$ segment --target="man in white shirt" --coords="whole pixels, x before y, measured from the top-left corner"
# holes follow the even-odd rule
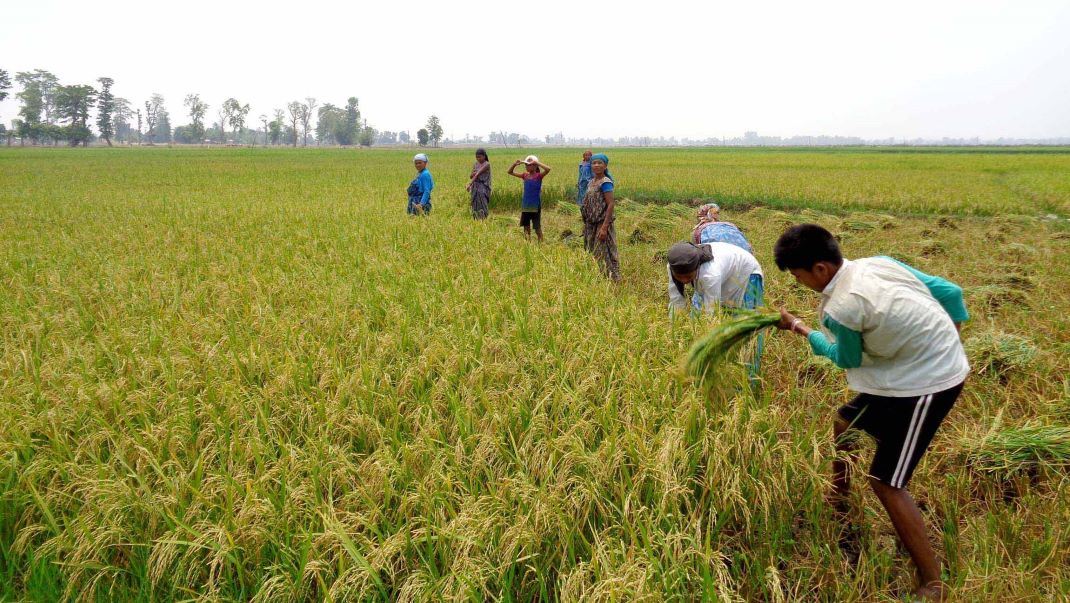
[[[858,393],[852,401],[840,408],[834,422],[837,452],[849,456],[856,451],[851,439],[843,437],[849,431],[864,431],[876,440],[876,449],[869,472],[869,483],[888,513],[893,526],[917,567],[921,581],[914,594],[929,601],[943,601],[946,587],[941,580],[940,565],[931,546],[922,515],[906,487],[935,434],[959,396],[970,368],[959,337],[959,328],[969,317],[960,287],[944,279],[921,272],[889,257],[881,256],[851,260],[844,258],[833,235],[819,225],[803,224],[789,228],[776,243],[774,255],[778,268],[790,271],[799,283],[821,294],[818,314],[823,332],[813,329],[784,309],[778,327],[804,336],[815,354],[827,357],[847,372],[848,388]],[[833,499],[839,517],[846,522],[851,465],[839,457],[833,460]],[[849,540],[844,548],[855,548]]]

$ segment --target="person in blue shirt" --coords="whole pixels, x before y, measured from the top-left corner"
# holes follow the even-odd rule
[[[585,194],[586,196],[587,187],[593,176],[591,164],[592,151],[586,150],[582,156],[582,160],[579,164],[578,169],[578,175],[576,199],[577,205],[582,205]]]
[[[522,210],[520,224],[523,228],[526,237],[530,239],[531,228],[533,225],[539,242],[543,242],[543,234],[541,226],[541,191],[543,178],[549,174],[551,170],[547,165],[541,163],[535,155],[530,155],[523,161],[517,160],[510,168],[507,174],[524,180],[522,203]],[[519,174],[513,172],[518,165],[525,165],[525,173]]]
[[[429,160],[427,155],[422,152],[414,156],[414,165],[418,175],[410,184],[407,190],[408,198],[407,212],[411,215],[428,215],[432,209],[431,200],[431,192],[434,186],[433,178],[427,167]]]

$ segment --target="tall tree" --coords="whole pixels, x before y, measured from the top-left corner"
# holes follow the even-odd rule
[[[304,105],[298,101],[291,101],[287,107],[290,118],[290,126],[294,133],[293,142],[293,146],[297,147],[297,127],[302,115],[304,109]]]
[[[229,98],[224,103],[224,108],[228,122],[231,126],[234,133],[236,142],[240,142],[241,134],[248,114],[250,110],[249,104],[243,105],[234,98]]]
[[[137,132],[138,144],[140,145],[142,142],[143,116],[140,108],[136,111],[137,121]]]
[[[71,146],[76,146],[80,143],[86,146],[92,134],[88,126],[89,110],[96,98],[96,90],[89,85],[69,85],[57,87],[55,91],[55,110],[57,117],[67,122],[65,136]]]
[[[361,116],[359,108],[359,100],[355,97],[350,97],[347,101],[345,123],[344,142],[340,141],[340,144],[347,145],[351,145],[359,142]]]
[[[429,141],[429,132],[426,128],[421,128],[417,133],[418,144],[422,147],[427,145]]]
[[[154,144],[156,133],[156,126],[158,122],[161,110],[164,104],[164,98],[159,93],[153,93],[149,100],[145,102],[145,123],[147,127],[147,132],[149,139],[149,145]]]
[[[169,114],[165,108],[161,107],[160,111],[158,112],[157,123],[153,131],[153,139],[168,143],[172,142],[172,130],[169,118]]]
[[[132,139],[131,133],[133,129],[130,121],[134,116],[130,102],[123,98],[117,96],[114,100],[114,118],[115,136],[118,141],[130,143]]]
[[[318,109],[317,120],[315,131],[316,138],[319,144],[337,144],[336,134],[340,128],[344,128],[345,118],[345,112],[341,109],[330,103],[326,103]]]
[[[264,146],[267,146],[268,142],[268,119],[265,114],[261,114],[258,119],[260,120],[263,125],[264,142]]]
[[[60,85],[57,77],[46,70],[36,69],[33,74],[41,90],[43,104],[44,120],[46,124],[55,124],[57,121],[56,108],[56,96],[57,90]]]
[[[0,69],[0,102],[6,99],[8,95],[8,91],[11,87],[11,82],[9,74],[6,70]]]
[[[205,131],[204,118],[209,107],[208,104],[201,99],[198,94],[189,94],[185,97],[184,104],[187,108],[191,121],[189,128],[189,137],[198,143],[203,142]]]
[[[43,96],[39,82],[31,72],[17,72],[15,78],[21,89],[16,95],[22,104],[18,114],[20,118],[17,130],[17,134],[24,143],[27,138],[35,145],[42,139],[42,127]]]
[[[301,121],[303,136],[303,146],[307,146],[311,120],[313,113],[317,105],[315,98],[310,97],[306,97],[306,101],[303,108],[301,116]]]
[[[282,134],[285,115],[283,109],[276,108],[274,111],[274,120],[269,124],[271,143],[275,145],[279,144]]]
[[[437,147],[443,136],[443,129],[437,116],[431,115],[428,120],[427,124],[425,126],[428,132],[430,141],[434,147]]]
[[[114,96],[111,92],[111,88],[114,82],[111,78],[106,77],[102,77],[97,80],[100,83],[101,87],[98,97],[97,108],[97,126],[101,137],[107,142],[108,146],[112,146],[111,140],[115,132],[113,119],[113,115],[115,111],[115,100]]]

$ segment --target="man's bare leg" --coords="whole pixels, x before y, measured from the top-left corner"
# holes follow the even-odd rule
[[[834,517],[842,526],[842,532],[838,544],[850,564],[855,567],[859,559],[860,547],[857,535],[849,517],[850,509],[849,500],[851,476],[850,471],[850,461],[856,452],[856,443],[851,434],[847,433],[851,425],[837,414],[834,420],[835,453],[832,470],[832,491],[829,498],[834,510]]]
[[[831,501],[837,513],[842,515],[844,521],[849,510],[848,500],[851,482],[849,459],[855,453],[855,444],[852,438],[844,435],[850,428],[850,424],[837,414],[834,420],[834,428],[835,454],[832,469],[832,486]]]
[[[870,477],[870,484],[887,512],[899,538],[909,553],[918,571],[920,578],[920,584],[915,594],[930,601],[942,601],[945,594],[944,586],[940,578],[940,565],[929,541],[922,515],[913,498],[905,488],[895,488]]]

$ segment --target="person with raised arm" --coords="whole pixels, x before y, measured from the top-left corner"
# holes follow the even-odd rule
[[[529,155],[524,161],[519,160],[515,161],[508,171],[509,175],[522,179],[524,183],[520,224],[524,230],[526,237],[530,239],[531,229],[533,225],[539,242],[543,242],[543,234],[541,226],[541,196],[542,182],[552,169],[541,163],[535,155]],[[521,164],[525,165],[525,172],[521,174],[514,173],[515,168]]]

